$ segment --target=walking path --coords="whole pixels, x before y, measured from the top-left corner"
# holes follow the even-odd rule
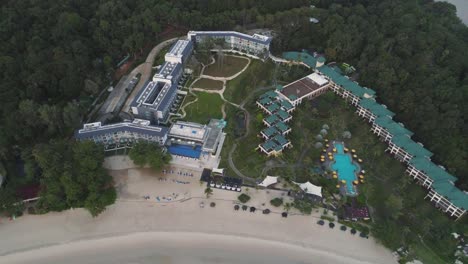
[[[208,75],[203,74],[206,67],[215,63],[215,60],[212,56],[210,64],[204,65],[202,62],[202,68],[199,76],[195,79],[192,82],[188,88],[189,89],[189,93],[195,96],[195,100],[194,100],[183,105],[181,108],[182,115],[176,117],[181,119],[185,118],[186,114],[185,108],[190,105],[198,101],[198,97],[195,92],[202,92],[215,94],[219,94],[224,103],[228,103],[234,106],[239,108],[239,105],[235,104],[236,103],[231,102],[224,98],[224,92],[226,89],[226,82],[233,79],[237,78],[241,74],[248,68],[251,62],[251,59],[240,56],[232,55],[228,56],[243,58],[248,60],[248,63],[244,67],[244,68],[235,74],[231,76],[225,77],[216,77]],[[223,82],[223,86],[221,90],[212,90],[200,88],[194,88],[193,86],[199,79],[209,79],[221,81]],[[222,113],[224,118],[226,117],[225,108],[225,104],[223,104],[221,108]]]

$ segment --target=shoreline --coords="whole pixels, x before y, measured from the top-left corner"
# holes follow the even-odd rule
[[[239,193],[214,188],[211,199],[203,196],[205,187],[198,179],[200,172],[192,178],[174,173],[166,175],[146,169],[126,169],[109,171],[115,180],[118,197],[117,201],[94,219],[85,209],[80,208],[72,209],[61,212],[52,212],[42,215],[25,215],[13,221],[0,219],[0,236],[8,238],[0,241],[0,263],[14,255],[18,258],[63,247],[85,244],[93,245],[100,240],[102,246],[111,245],[118,239],[135,237],[144,234],[150,237],[166,237],[168,241],[179,234],[183,237],[196,236],[206,238],[211,236],[217,237],[217,241],[214,245],[206,244],[204,248],[199,249],[206,252],[202,256],[196,251],[190,253],[197,257],[211,256],[212,252],[207,249],[233,241],[238,241],[236,245],[220,248],[219,259],[232,256],[231,248],[240,248],[249,240],[254,240],[252,248],[262,249],[253,251],[250,255],[242,251],[238,253],[259,260],[258,252],[265,252],[264,244],[279,243],[283,246],[287,245],[307,251],[308,256],[320,255],[324,263],[347,263],[339,259],[353,260],[353,263],[397,263],[391,252],[372,238],[366,239],[340,230],[338,226],[333,229],[316,223],[322,213],[320,209],[314,209],[311,215],[301,215],[291,212],[286,219],[279,214],[285,209],[272,207],[269,202],[272,198],[281,197],[289,200],[284,191],[247,189],[243,191],[253,197],[246,205],[260,208],[254,213],[234,209]],[[203,239],[180,239],[181,245],[185,245],[187,253],[194,250]],[[142,250],[141,254],[147,255],[154,251],[144,244],[124,257],[138,257],[138,250]],[[159,202],[156,197],[172,197],[183,194],[187,199],[170,202]],[[167,248],[169,256],[163,252],[155,257],[177,258],[180,254],[173,252],[178,246]],[[112,260],[94,261],[91,256],[88,261],[92,263],[144,263],[134,260],[125,262]],[[280,248],[272,253],[285,253],[276,258],[292,257],[288,252],[283,252]],[[278,213],[264,214],[259,210],[267,207]],[[244,262],[212,262],[215,263],[257,263],[247,258]],[[176,179],[190,182],[187,184],[177,184]],[[50,261],[44,263],[61,263],[66,261]],[[146,195],[152,197],[148,200],[141,197]],[[276,259],[272,259],[269,264],[276,264]],[[214,208],[208,205],[212,202],[216,203]],[[185,259],[181,263],[193,263]],[[188,171],[185,167],[176,170]],[[206,206],[200,207],[202,200]],[[125,248],[115,252],[125,252]],[[251,252],[250,248],[245,248],[246,252]],[[309,263],[309,260],[296,263]],[[123,160],[115,158],[116,163]],[[160,177],[169,179],[161,181]],[[166,263],[154,261],[150,263]]]
[[[150,232],[135,232],[123,234],[118,234],[102,235],[95,237],[88,237],[56,244],[42,246],[18,251],[0,255],[2,257],[0,263],[26,263],[30,261],[41,263],[41,258],[48,262],[51,258],[58,257],[69,254],[79,254],[83,257],[82,253],[96,248],[104,249],[111,246],[113,251],[118,244],[126,243],[137,244],[143,242],[147,243],[152,242],[163,242],[167,244],[175,243],[179,246],[184,243],[199,249],[204,247],[210,244],[210,250],[219,250],[228,246],[234,246],[238,249],[258,250],[258,248],[277,248],[282,250],[282,256],[300,261],[306,261],[309,257],[321,259],[326,262],[313,262],[316,263],[375,263],[338,254],[334,252],[307,246],[292,242],[287,242],[248,236],[229,234],[190,232],[185,231],[181,232],[177,231],[152,231]],[[197,241],[196,245],[191,243],[196,239]],[[245,251],[238,251],[239,255]],[[84,260],[79,260],[80,264]]]

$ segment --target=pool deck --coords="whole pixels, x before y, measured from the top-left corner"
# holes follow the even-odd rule
[[[322,154],[325,158],[325,162],[322,162],[324,168],[328,168],[335,172],[332,166],[335,164],[335,155],[338,153],[333,151],[334,147],[336,150],[335,144],[341,144],[344,150],[346,148],[344,142],[340,141],[334,141],[330,142],[325,142],[325,147],[322,152]],[[351,182],[347,180],[345,184],[340,183],[342,179],[338,172],[338,177],[337,182],[340,186],[340,192],[342,195],[351,196],[353,197],[358,195],[358,187]],[[360,163],[356,162],[351,153],[351,149],[349,152],[344,151],[344,154],[349,156],[351,161],[357,168],[354,172],[354,180],[359,180],[358,175],[361,170]],[[332,153],[334,159],[330,160],[328,157],[328,153]],[[349,187],[353,188],[355,192],[351,193],[348,189]]]

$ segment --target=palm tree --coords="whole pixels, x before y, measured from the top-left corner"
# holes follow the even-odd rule
[[[205,190],[204,192],[206,196],[206,198],[208,198],[213,194],[213,190],[208,186]]]

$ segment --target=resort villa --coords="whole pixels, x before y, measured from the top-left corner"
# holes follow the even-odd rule
[[[446,171],[444,168],[433,163],[430,159],[433,154],[420,143],[416,142],[411,139],[413,133],[407,129],[400,123],[393,120],[394,114],[384,105],[377,103],[375,99],[376,93],[371,89],[361,86],[347,77],[341,74],[341,70],[336,67],[324,65],[324,59],[321,57],[316,58],[307,53],[295,52],[288,52],[283,54],[284,59],[276,62],[284,62],[285,59],[290,63],[294,63],[304,65],[313,70],[318,75],[327,80],[327,85],[323,81],[324,90],[329,89],[353,105],[357,108],[356,113],[368,121],[371,125],[371,131],[378,136],[384,142],[388,143],[387,151],[400,161],[404,163],[407,167],[406,173],[411,177],[420,185],[428,190],[426,197],[437,208],[454,218],[458,219],[464,215],[468,209],[468,194],[457,188],[453,183],[458,179]],[[263,109],[265,101],[257,101],[257,105]],[[300,104],[300,100],[293,97]],[[278,97],[285,98],[284,96],[279,95]]]
[[[257,106],[265,112],[268,116],[263,119],[263,123],[268,127],[260,132],[261,136],[265,139],[265,143],[259,144],[258,148],[262,152],[269,156],[276,156],[282,153],[285,148],[292,147],[291,143],[284,136],[288,134],[291,130],[287,124],[292,118],[291,114],[294,110],[296,106],[300,104],[303,100],[309,100],[318,96],[326,92],[328,88],[329,81],[317,73],[313,73],[309,75],[284,86],[278,85],[274,91],[269,91],[260,96],[256,102]]]

